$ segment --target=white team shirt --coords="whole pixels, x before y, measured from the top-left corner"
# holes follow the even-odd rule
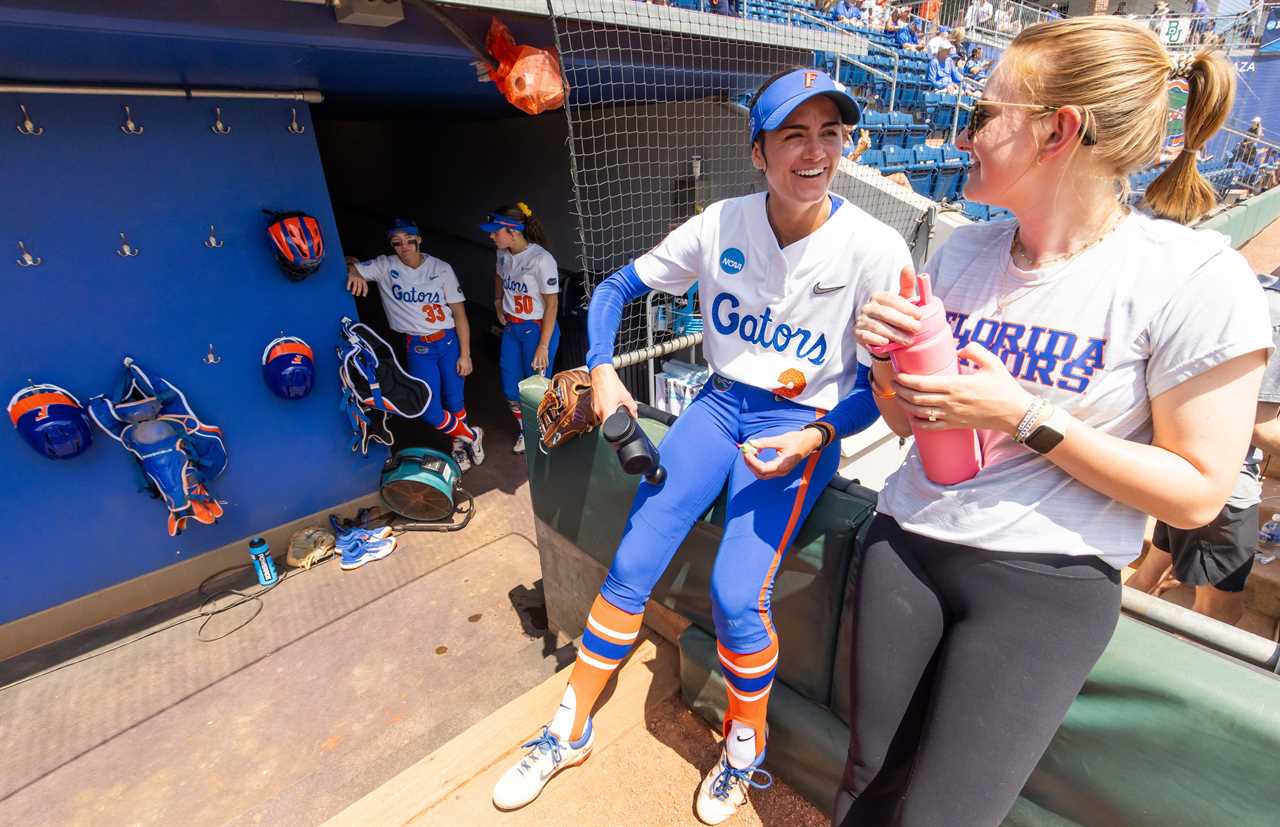
[[[385,255],[355,264],[358,273],[365,279],[377,283],[380,289],[380,298],[392,329],[403,333],[419,335],[455,328],[450,304],[464,302],[464,296],[452,267],[440,259],[424,254],[422,263],[416,268],[410,268],[393,255]]]
[[[897,289],[899,270],[912,262],[905,241],[897,232],[850,203],[843,202],[817,231],[781,250],[765,213],[765,192],[714,203],[669,234],[655,249],[635,260],[635,271],[648,287],[675,295],[684,294],[696,279],[704,325],[703,353],[712,369],[727,378],[768,390],[807,406],[828,410],[853,389],[857,360],[869,365],[869,354],[859,352],[853,334],[856,313],[873,292]]]
[[[1025,272],[1010,267],[1009,250],[1017,222],[996,222],[958,228],[926,265],[960,347],[973,340],[996,354],[1024,388],[1102,432],[1148,445],[1152,439],[1151,399],[1230,359],[1272,346],[1268,304],[1250,267],[1223,236],[1135,213],[1124,219],[1114,233],[1064,266]],[[1099,556],[1118,570],[1137,557],[1143,543],[1146,515],[1082,484],[1050,461],[1001,432],[978,430],[985,467],[971,480],[946,487],[927,480],[915,446],[882,489],[877,507],[910,532],[944,541],[995,551]],[[1003,319],[996,309],[1000,297],[1006,298]]]
[[[545,305],[543,294],[559,293],[558,268],[554,257],[544,248],[534,243],[529,243],[528,247],[519,254],[513,254],[507,250],[497,250],[497,272],[503,284],[503,309],[508,315],[527,320],[540,320],[544,317]]]

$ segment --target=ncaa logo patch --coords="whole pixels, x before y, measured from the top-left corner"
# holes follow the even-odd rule
[[[393,278],[399,279],[400,275],[399,271],[395,269],[389,269],[389,275]]]
[[[729,275],[737,275],[745,268],[745,256],[741,250],[731,247],[723,251],[719,262],[722,271]]]

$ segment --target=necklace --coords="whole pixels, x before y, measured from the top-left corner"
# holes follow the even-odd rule
[[[1011,278],[1008,274],[1009,265],[1017,266],[1021,269],[1043,271],[1049,266],[1062,262],[1062,266],[1049,273],[1043,273],[1035,280],[1043,284],[1046,279],[1059,277],[1083,253],[1106,239],[1128,214],[1128,210],[1122,209],[1114,217],[1109,220],[1104,230],[1092,240],[1075,249],[1039,262],[1039,267],[1031,266],[1037,264],[1021,250],[1020,235],[1020,227],[1016,229],[1011,239],[1009,250],[1009,258],[1000,272],[1000,282],[995,311],[995,318],[1002,320],[1007,306],[1029,294],[1037,284],[1028,285],[1020,292],[1016,286],[1011,289],[1006,289],[1006,282]],[[1027,264],[1026,268],[1018,265],[1015,258],[1019,254]]]

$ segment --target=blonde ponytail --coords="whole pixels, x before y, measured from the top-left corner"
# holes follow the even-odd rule
[[[1170,72],[1177,75],[1186,74],[1189,86],[1185,124],[1185,142],[1182,150],[1163,173],[1150,184],[1145,195],[1146,203],[1155,215],[1185,224],[1193,222],[1210,210],[1217,201],[1217,194],[1207,180],[1200,174],[1196,162],[1199,151],[1222,126],[1231,110],[1235,93],[1235,77],[1230,65],[1218,54],[1209,50],[1198,52],[1181,73],[1176,65]]]

